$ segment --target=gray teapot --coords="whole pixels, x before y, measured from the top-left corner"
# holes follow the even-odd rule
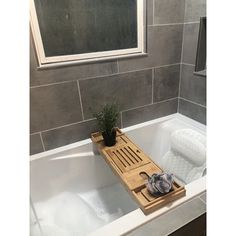
[[[172,189],[174,178],[173,174],[165,173],[156,174],[156,173],[151,176],[150,176],[145,172],[139,172],[140,175],[142,178],[144,174],[147,179],[147,185],[146,183],[147,189],[151,195],[158,196],[165,194],[171,191]]]

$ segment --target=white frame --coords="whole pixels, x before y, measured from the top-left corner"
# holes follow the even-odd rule
[[[101,52],[87,53],[70,55],[56,56],[46,57],[44,50],[42,39],[39,26],[34,0],[30,0],[30,23],[36,51],[39,64],[39,67],[48,67],[64,65],[71,64],[83,63],[95,61],[106,60],[117,58],[121,58],[135,56],[146,55],[145,35],[146,27],[146,0],[137,0],[137,20],[138,28],[137,26],[138,38],[138,47],[136,48],[123,49],[117,50],[113,50]]]

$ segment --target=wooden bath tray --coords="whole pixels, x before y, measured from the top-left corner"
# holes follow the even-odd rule
[[[142,171],[144,171],[151,175],[154,173],[161,173],[162,169],[157,165],[136,145],[123,133],[117,128],[116,133],[117,131],[116,145],[111,147],[105,146],[103,142],[103,138],[100,132],[90,134],[93,142],[97,147],[98,150],[103,157],[107,163],[112,169],[114,173],[120,177],[122,183],[126,189],[131,195],[136,202],[138,203],[144,214],[148,214],[160,208],[168,203],[178,199],[184,196],[186,192],[185,187],[178,185],[175,181],[173,185],[173,190],[167,194],[159,197],[154,197],[150,195],[146,188],[145,181],[139,174]]]

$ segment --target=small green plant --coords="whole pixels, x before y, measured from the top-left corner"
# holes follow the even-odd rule
[[[119,115],[119,107],[117,103],[115,102],[110,103],[112,104],[107,104],[102,107],[101,111],[98,112],[93,114],[93,116],[97,119],[98,125],[99,128],[101,132],[105,132],[107,135],[111,135],[113,131],[113,128],[116,126]]]

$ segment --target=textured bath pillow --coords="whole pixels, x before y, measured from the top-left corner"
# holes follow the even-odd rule
[[[171,149],[172,149],[180,154],[184,158],[189,161],[195,166],[201,166],[205,164],[206,158],[206,140],[205,136],[191,129],[182,129],[174,132],[171,136]]]

